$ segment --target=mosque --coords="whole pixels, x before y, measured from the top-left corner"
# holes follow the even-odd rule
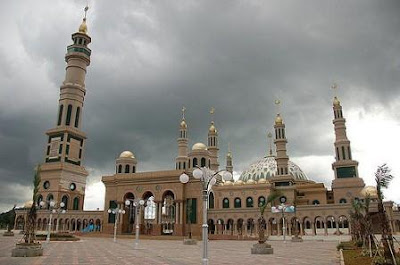
[[[65,79],[60,88],[58,112],[55,127],[46,131],[47,142],[44,162],[40,167],[41,181],[36,204],[40,207],[37,217],[37,230],[55,230],[59,231],[113,233],[113,229],[117,226],[117,233],[135,234],[134,226],[139,225],[141,234],[159,236],[163,235],[187,236],[189,232],[198,237],[201,236],[202,210],[202,183],[193,177],[192,172],[197,167],[207,167],[215,172],[221,170],[219,161],[218,132],[215,122],[211,120],[208,130],[207,144],[196,143],[189,148],[189,127],[184,115],[184,108],[177,133],[177,152],[174,169],[148,172],[140,172],[140,163],[131,151],[123,151],[115,162],[115,174],[101,177],[106,189],[104,211],[83,211],[87,173],[83,165],[86,135],[82,130],[83,103],[86,95],[85,78],[87,68],[90,64],[91,49],[87,46],[91,43],[91,37],[87,34],[86,15],[77,32],[72,34],[72,44],[68,46],[65,58],[67,64]],[[342,106],[338,98],[334,97],[332,106],[335,139],[334,146],[335,160],[332,165],[333,175],[331,189],[313,180],[297,165],[289,160],[287,149],[286,127],[283,117],[277,112],[274,124],[274,134],[268,134],[269,146],[265,156],[248,166],[237,181],[224,181],[219,177],[209,194],[208,209],[209,238],[241,239],[255,237],[258,229],[257,220],[260,216],[259,205],[265,203],[267,197],[273,191],[279,191],[280,197],[273,205],[295,206],[295,211],[284,213],[273,213],[267,210],[265,216],[267,221],[266,230],[268,235],[291,235],[297,233],[301,235],[320,235],[350,233],[349,214],[352,199],[362,199],[368,195],[376,199],[376,188],[365,185],[358,172],[358,162],[352,158],[351,145],[346,133],[346,122]],[[384,203],[392,231],[400,232],[400,213],[398,209],[394,210],[392,201]],[[16,210],[15,229],[23,229],[26,221],[27,208],[31,206],[33,201]],[[233,158],[229,149],[226,159],[225,171],[233,172]],[[185,184],[179,181],[181,173],[186,173],[190,180]],[[54,213],[50,214],[51,210],[50,201],[55,201]],[[372,211],[377,211],[376,203],[371,205]],[[141,199],[143,204],[135,207]]]

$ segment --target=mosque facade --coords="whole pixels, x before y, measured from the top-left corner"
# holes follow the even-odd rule
[[[202,214],[202,183],[193,177],[193,170],[198,167],[206,167],[215,172],[220,171],[218,130],[212,118],[207,135],[207,144],[196,143],[189,148],[189,127],[182,109],[182,118],[178,127],[177,152],[174,169],[148,172],[140,172],[140,163],[131,151],[123,151],[115,161],[115,174],[101,177],[106,189],[104,210],[92,211],[83,210],[85,195],[87,172],[83,165],[86,135],[81,129],[84,101],[86,94],[85,80],[87,68],[90,64],[91,51],[89,46],[91,39],[87,32],[86,17],[77,32],[72,34],[72,44],[68,46],[65,58],[67,64],[65,79],[61,86],[56,126],[46,132],[47,141],[44,162],[39,169],[41,180],[37,202],[28,203],[16,210],[15,229],[24,229],[27,210],[33,203],[38,206],[37,229],[76,232],[89,232],[112,233],[117,222],[117,233],[134,234],[138,224],[141,234],[158,236],[163,235],[186,236],[190,233],[195,236],[201,236]],[[210,238],[242,239],[256,237],[260,214],[259,205],[263,205],[272,192],[278,192],[280,196],[272,205],[294,206],[295,211],[274,213],[269,210],[265,211],[266,224],[265,228],[268,235],[296,234],[305,235],[350,233],[349,214],[352,200],[363,199],[368,195],[375,199],[377,195],[374,187],[366,186],[358,171],[358,162],[352,158],[351,144],[346,134],[346,122],[342,106],[336,96],[332,105],[335,140],[334,145],[335,160],[332,165],[333,177],[331,189],[309,178],[301,168],[290,160],[287,151],[286,126],[283,118],[278,112],[274,122],[274,134],[268,134],[269,146],[265,156],[248,166],[236,181],[225,181],[217,175],[216,182],[208,196],[208,223]],[[392,202],[384,202],[392,231],[400,232],[400,213],[398,209],[394,210]],[[233,173],[233,157],[230,149],[225,159],[225,171]],[[180,182],[180,176],[184,173],[190,177],[186,184]],[[53,214],[51,213],[50,201],[56,202]],[[372,202],[371,211],[377,211],[377,204]]]

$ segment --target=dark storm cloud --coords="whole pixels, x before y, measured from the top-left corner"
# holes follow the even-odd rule
[[[287,129],[289,156],[301,157],[309,155],[322,156],[333,156],[333,131],[331,106],[332,92],[329,88],[333,81],[339,82],[341,88],[338,93],[346,110],[362,107],[368,112],[374,106],[399,99],[400,41],[400,6],[397,2],[337,1],[326,3],[315,1],[283,3],[278,1],[127,1],[122,2],[98,1],[92,3],[88,16],[89,33],[92,38],[92,61],[87,74],[87,95],[84,108],[83,127],[88,136],[84,165],[106,173],[113,173],[115,157],[124,149],[133,150],[139,161],[139,170],[151,170],[173,168],[177,148],[176,141],[181,106],[186,105],[190,143],[205,142],[210,119],[208,112],[213,105],[216,109],[215,119],[220,135],[220,163],[223,167],[228,141],[233,145],[235,170],[241,171],[247,165],[267,152],[266,131],[271,131],[276,110],[273,101],[279,97],[282,102],[281,110]],[[51,1],[36,3],[5,1],[0,4],[2,32],[11,34],[10,40],[16,43],[0,44],[0,95],[22,100],[27,106],[16,107],[13,100],[1,100],[0,111],[1,185],[30,184],[34,164],[42,161],[45,140],[44,131],[54,126],[57,111],[58,89],[63,80],[65,72],[64,54],[66,46],[71,43],[70,34],[76,30],[82,17],[82,2]],[[16,60],[9,52],[20,53]],[[39,97],[34,96],[36,91],[41,91]]]

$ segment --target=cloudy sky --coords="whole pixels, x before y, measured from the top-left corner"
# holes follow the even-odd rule
[[[324,182],[329,188],[333,177],[331,165],[334,159],[332,113],[332,83],[337,82],[339,86],[337,93],[343,105],[354,158],[359,161],[359,172],[367,184],[373,184],[375,168],[386,161],[395,177],[385,197],[400,203],[400,194],[396,191],[400,186],[400,164],[397,157],[400,144],[400,3],[396,1],[198,1],[90,1],[88,16],[89,34],[92,38],[92,57],[86,80],[87,94],[84,108],[83,129],[88,135],[84,164],[89,171],[85,209],[104,208],[104,187],[100,181],[102,175],[113,174],[116,157],[124,150],[131,150],[138,159],[138,170],[143,171],[173,169],[177,148],[176,140],[182,105],[186,105],[190,144],[205,142],[210,119],[209,110],[213,105],[216,109],[215,120],[220,139],[220,164],[224,167],[228,141],[232,147],[236,177],[252,162],[262,157],[267,151],[266,133],[271,131],[276,110],[274,100],[278,98],[282,101],[281,111],[287,128],[289,158],[299,165],[312,180]],[[71,44],[71,34],[77,30],[82,18],[86,1],[13,1],[0,1],[0,28],[2,35],[0,48],[0,211],[8,210],[15,203],[22,203],[31,197],[31,185],[34,165],[43,162],[46,139],[44,132],[56,124],[59,89],[65,74],[64,57],[67,45]]]

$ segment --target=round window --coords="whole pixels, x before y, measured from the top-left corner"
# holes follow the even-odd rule
[[[70,190],[73,191],[76,189],[76,184],[75,183],[71,183],[70,186]]]
[[[45,181],[43,185],[44,190],[45,189],[48,189],[50,186],[50,182],[49,181]]]
[[[280,200],[281,203],[285,203],[287,200],[287,198],[285,196],[281,196],[279,200]]]

